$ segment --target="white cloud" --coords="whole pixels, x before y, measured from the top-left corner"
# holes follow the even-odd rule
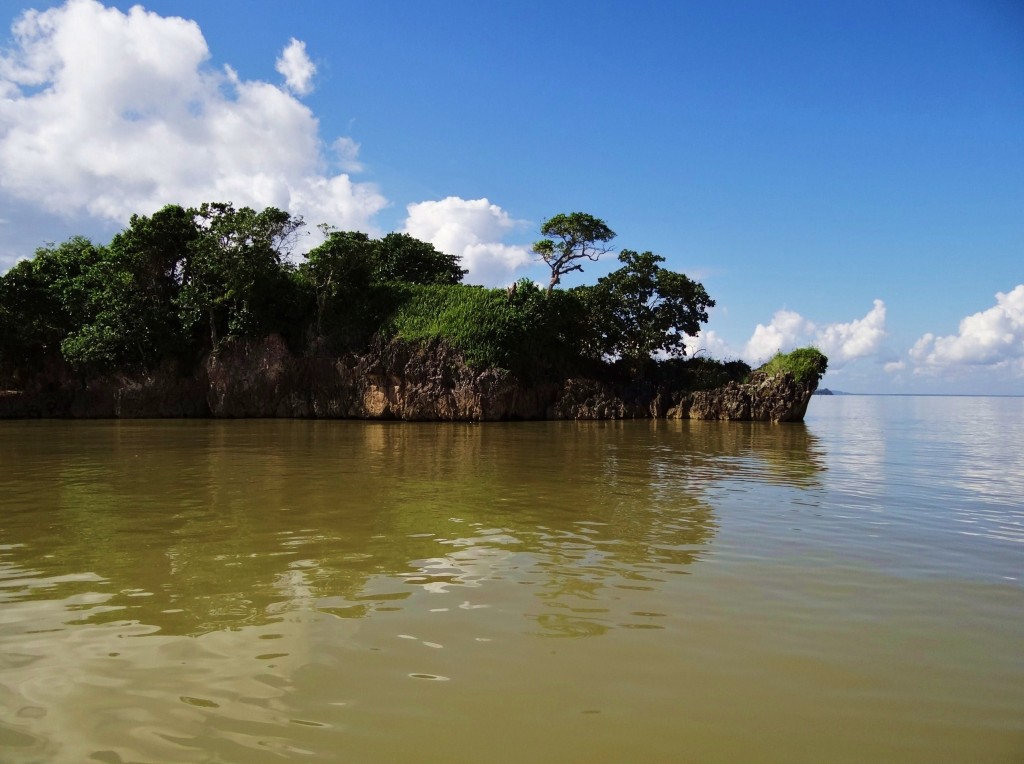
[[[344,171],[356,173],[363,171],[363,166],[358,158],[361,147],[360,144],[349,137],[338,137],[331,146],[335,152],[339,165]]]
[[[828,356],[831,366],[838,367],[852,360],[877,354],[881,349],[885,334],[886,305],[882,300],[876,299],[871,310],[862,318],[845,323],[832,323],[819,326],[795,312],[787,310],[778,310],[768,325],[758,324],[745,346],[742,357],[752,364],[762,363],[779,351],[787,352],[799,346],[812,345],[819,348]]]
[[[316,67],[307,54],[305,43],[292,37],[276,63],[276,70],[285,77],[285,81],[288,88],[298,95],[306,95],[313,91],[313,78],[316,72]]]
[[[909,351],[910,358],[916,367],[915,371],[920,372],[958,366],[1011,366],[1024,371],[1024,284],[1020,284],[1008,293],[996,293],[996,306],[966,317],[960,322],[958,335],[938,336],[928,333],[921,337]]]
[[[91,0],[69,0],[65,5],[41,12],[28,10],[12,25],[14,47],[0,55],[0,191],[66,217],[81,214],[122,223],[134,212],[151,212],[168,203],[195,204],[204,201],[226,201],[258,207],[276,206],[305,217],[312,223],[327,222],[344,229],[372,229],[371,218],[388,203],[372,184],[353,182],[347,174],[328,175],[317,120],[307,107],[283,89],[264,82],[243,80],[232,69],[214,70],[208,67],[209,51],[198,24],[182,18],[165,18],[136,6],[126,13]],[[291,87],[310,85],[298,66],[301,42],[286,72]]]
[[[419,239],[430,242],[441,251],[462,257],[462,267],[469,271],[465,282],[494,286],[510,283],[515,270],[533,262],[533,258],[528,248],[524,246],[503,244],[502,240],[521,223],[510,218],[508,213],[486,199],[467,200],[452,196],[439,201],[427,201],[408,205],[405,232]]]
[[[814,330],[814,324],[797,313],[784,309],[776,312],[768,325],[758,324],[743,351],[743,358],[754,365],[766,361],[777,352],[791,349],[805,343]]]
[[[816,332],[815,344],[835,365],[840,365],[850,360],[876,354],[881,348],[885,335],[886,306],[882,300],[875,299],[871,310],[863,318],[854,320],[848,323],[837,323],[826,325]]]

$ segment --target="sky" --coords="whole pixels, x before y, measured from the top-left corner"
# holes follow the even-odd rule
[[[857,393],[1024,394],[1024,3],[1019,0],[652,2],[528,0],[495,4],[459,0],[146,2],[0,0],[0,273],[44,244],[82,234],[104,244],[136,213],[150,214],[166,204],[212,201],[286,209],[309,223],[294,257],[317,243],[317,223],[379,235],[403,230],[463,259],[468,282],[500,287],[525,276],[546,283],[546,268],[529,251],[544,220],[560,212],[587,211],[617,232],[613,246],[663,255],[667,266],[701,282],[716,302],[705,330],[689,344],[689,352],[756,363],[798,346],[817,345],[831,360],[822,386]],[[619,265],[613,252],[563,284],[592,283]]]

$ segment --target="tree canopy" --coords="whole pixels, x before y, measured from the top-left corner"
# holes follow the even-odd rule
[[[601,351],[607,355],[618,356],[636,364],[646,360],[655,352],[662,352],[670,356],[685,356],[685,337],[696,335],[708,318],[707,309],[715,304],[701,285],[682,274],[665,269],[660,264],[666,259],[649,251],[641,253],[624,249],[617,258],[624,266],[600,279],[593,289],[594,322],[599,334]]]
[[[400,338],[419,343],[439,339],[458,347],[474,365],[504,367],[529,378],[555,378],[621,360],[616,366],[640,375],[653,355],[684,356],[686,336],[696,334],[714,303],[700,284],[665,268],[662,256],[626,249],[618,255],[621,267],[589,286],[554,291],[561,276],[606,253],[614,234],[603,221],[581,212],[552,217],[540,230],[551,238],[535,244],[553,274],[546,290],[525,279],[506,289],[488,289],[460,284],[466,272],[457,258],[402,232],[375,238],[361,232],[320,227],[325,239],[296,262],[291,253],[304,222],[279,209],[236,208],[231,203],[208,203],[192,209],[172,204],[148,216],[138,215],[104,247],[79,236],[44,248],[0,277],[0,382],[22,379],[62,363],[81,375],[152,369],[170,360],[186,371],[231,339],[281,334],[295,352],[313,354],[358,352],[376,339]]]
[[[385,282],[401,282],[419,284],[451,285],[460,283],[467,272],[459,266],[459,257],[437,251],[432,244],[424,242],[404,233],[390,233],[374,243],[373,258],[373,276],[376,281]]]
[[[181,263],[181,286],[177,300],[185,326],[206,322],[209,328],[211,345],[215,347],[223,333],[242,336],[268,331],[274,322],[271,314],[291,268],[284,255],[304,221],[276,208],[269,207],[258,213],[247,206],[237,210],[229,203],[205,203],[191,213],[196,234],[185,249]]]
[[[610,247],[604,245],[617,235],[600,219],[586,213],[575,212],[567,214],[558,214],[545,222],[539,231],[545,238],[534,243],[533,250],[550,268],[551,276],[547,290],[549,296],[564,274],[583,270],[582,260],[597,261],[601,255],[610,251]]]

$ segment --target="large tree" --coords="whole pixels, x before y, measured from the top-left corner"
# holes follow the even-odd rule
[[[600,337],[600,348],[605,354],[619,356],[639,368],[658,350],[673,356],[685,356],[685,338],[696,334],[708,318],[707,309],[715,304],[702,285],[677,272],[659,266],[665,259],[648,251],[641,253],[624,249],[617,257],[624,266],[600,279],[593,289],[594,323]]]
[[[391,233],[375,242],[374,280],[380,282],[392,282],[396,281],[419,284],[459,284],[467,271],[461,268],[459,257],[438,251],[433,245],[402,233]]]
[[[133,215],[127,228],[115,236],[110,245],[82,277],[84,290],[88,297],[86,314],[61,345],[66,359],[78,366],[89,366],[102,369],[120,367],[151,366],[182,351],[187,344],[188,338],[181,325],[176,302],[179,289],[179,268],[197,234],[190,212],[177,205],[169,205],[150,216]]]
[[[551,277],[547,290],[549,296],[564,274],[583,270],[582,260],[597,261],[601,255],[611,250],[607,243],[617,235],[602,220],[585,213],[575,212],[568,214],[559,214],[546,221],[540,229],[541,235],[548,237],[533,244],[533,251],[547,264],[551,271]]]
[[[85,237],[74,237],[59,245],[51,245],[37,249],[34,259],[22,261],[0,277],[0,370],[5,376],[35,371],[60,354],[62,341],[88,316],[90,271],[104,258],[104,248],[95,245]]]
[[[316,301],[315,336],[323,336],[325,321],[340,307],[344,309],[359,304],[369,285],[375,268],[375,243],[365,232],[335,231],[325,224],[320,227],[327,239],[305,255],[306,261],[300,268],[300,275],[312,290]]]
[[[181,268],[182,284],[178,299],[185,325],[194,325],[205,320],[209,327],[211,347],[216,348],[222,335],[248,336],[269,330],[274,322],[272,313],[281,303],[282,291],[287,288],[290,267],[285,256],[303,220],[271,206],[259,212],[247,207],[236,209],[229,203],[205,203],[192,214],[198,233]]]

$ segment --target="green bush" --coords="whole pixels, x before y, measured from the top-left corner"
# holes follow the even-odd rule
[[[478,368],[496,367],[508,369],[529,378],[561,371],[578,357],[578,344],[572,343],[583,321],[584,311],[573,296],[563,292],[546,297],[537,286],[525,279],[517,283],[514,290],[492,289],[462,285],[417,285],[405,283],[388,284],[394,311],[383,324],[382,333],[385,337],[420,343],[442,340],[461,350],[470,364]]]
[[[796,349],[787,354],[778,353],[759,369],[770,376],[787,372],[791,373],[798,382],[805,383],[813,381],[817,382],[826,371],[828,359],[818,348],[809,347]]]

